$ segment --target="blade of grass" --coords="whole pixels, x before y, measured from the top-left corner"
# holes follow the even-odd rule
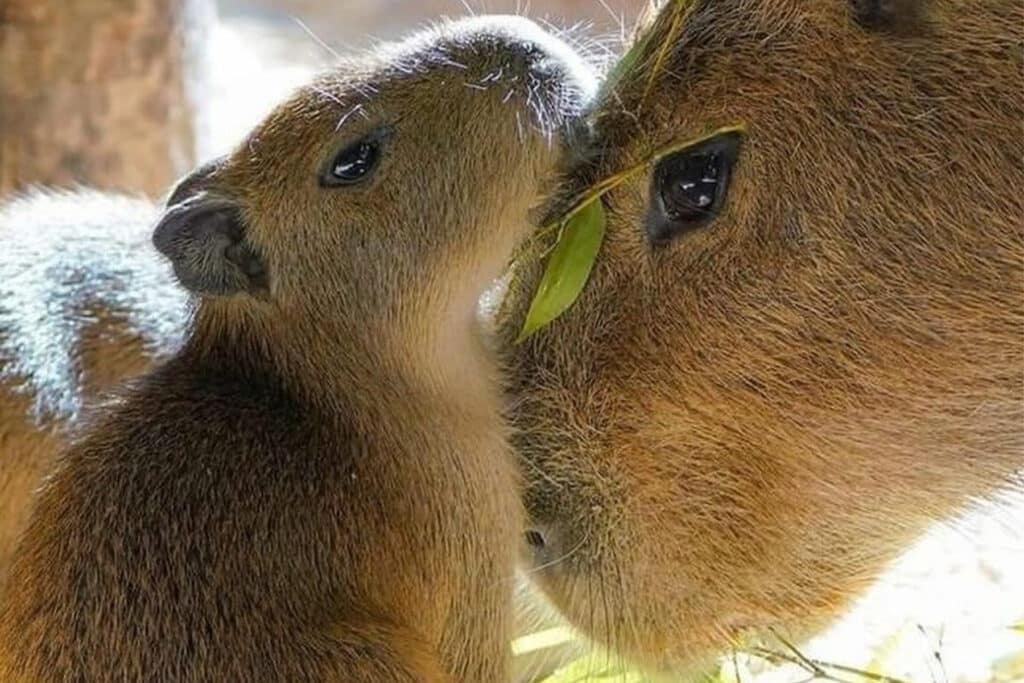
[[[747,653],[772,663],[784,662],[795,665],[816,676],[825,680],[847,682],[843,679],[836,679],[831,672],[850,674],[875,683],[912,683],[908,680],[816,659],[779,652],[768,648],[760,647],[755,647],[746,650]]]
[[[592,201],[602,196],[634,175],[656,164],[664,158],[689,147],[697,145],[717,136],[732,133],[742,134],[746,132],[746,126],[742,124],[736,124],[715,129],[705,134],[682,141],[669,144],[656,150],[643,160],[623,170],[604,178],[580,194],[568,204],[569,207],[560,221],[548,225],[542,231],[549,231],[559,226]]]
[[[637,114],[641,110],[648,97],[669,53],[679,33],[684,18],[693,6],[692,0],[676,0],[669,31],[661,46],[653,66],[649,73],[647,82],[639,104],[637,108]]]

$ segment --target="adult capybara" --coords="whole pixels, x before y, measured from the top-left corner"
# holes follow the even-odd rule
[[[7,681],[454,681],[492,683],[506,678],[514,567],[522,532],[516,470],[503,427],[500,386],[490,344],[477,325],[477,296],[500,274],[517,242],[530,233],[528,214],[544,181],[559,164],[573,117],[589,93],[590,73],[571,50],[529,21],[505,17],[446,23],[332,70],[279,106],[232,154],[197,170],[174,189],[152,239],[197,303],[184,340],[171,355],[96,407],[45,479],[14,557],[0,607],[0,679]]]
[[[744,632],[774,627],[807,634],[841,614],[897,554],[935,521],[950,518],[1015,483],[1024,463],[1024,4],[1016,0],[891,2],[882,0],[698,0],[668,3],[649,23],[652,37],[595,109],[593,155],[575,169],[563,195],[570,196],[675,144],[695,140],[604,195],[608,232],[588,284],[573,309],[511,352],[516,445],[522,455],[538,580],[562,612],[596,639],[653,669],[691,670]],[[518,270],[503,314],[506,340],[517,335],[541,270],[524,266]]]

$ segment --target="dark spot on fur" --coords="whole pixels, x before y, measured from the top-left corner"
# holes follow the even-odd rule
[[[906,35],[919,33],[923,23],[924,6],[924,0],[851,0],[854,17],[859,24],[867,29],[901,35]]]

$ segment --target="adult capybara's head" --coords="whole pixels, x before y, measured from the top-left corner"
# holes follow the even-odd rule
[[[609,227],[590,280],[574,308],[512,351],[513,415],[524,465],[536,578],[561,610],[598,640],[649,666],[685,669],[724,647],[739,632],[773,625],[803,634],[836,616],[917,533],[1011,482],[1024,463],[1024,167],[1023,6],[1017,1],[696,0],[662,7],[632,69],[606,92],[596,110],[594,155],[571,173],[566,196],[650,157],[657,150],[693,141],[604,195]],[[509,338],[517,332],[540,270],[523,265],[503,314]]]
[[[190,290],[206,296],[208,311],[218,306],[279,326],[269,336],[290,335],[305,359],[314,358],[314,337],[370,339],[369,349],[398,344],[419,363],[425,354],[446,353],[445,338],[460,339],[473,321],[478,294],[501,272],[514,245],[529,232],[528,212],[538,199],[541,185],[560,162],[572,121],[594,88],[592,72],[570,48],[529,21],[518,17],[481,17],[442,24],[365,56],[345,60],[274,110],[232,154],[199,169],[179,183],[154,234],[155,245],[172,261],[177,278]]]

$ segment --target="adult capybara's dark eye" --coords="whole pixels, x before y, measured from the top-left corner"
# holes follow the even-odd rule
[[[378,134],[363,139],[341,150],[333,159],[323,173],[320,180],[322,187],[336,187],[356,184],[367,179],[378,164],[381,153],[382,143]]]
[[[659,161],[654,170],[652,182],[651,203],[647,219],[647,232],[652,243],[664,243],[680,235],[703,226],[715,217],[723,205],[727,195],[732,168],[738,154],[741,141],[741,134],[731,130],[669,155]]]

